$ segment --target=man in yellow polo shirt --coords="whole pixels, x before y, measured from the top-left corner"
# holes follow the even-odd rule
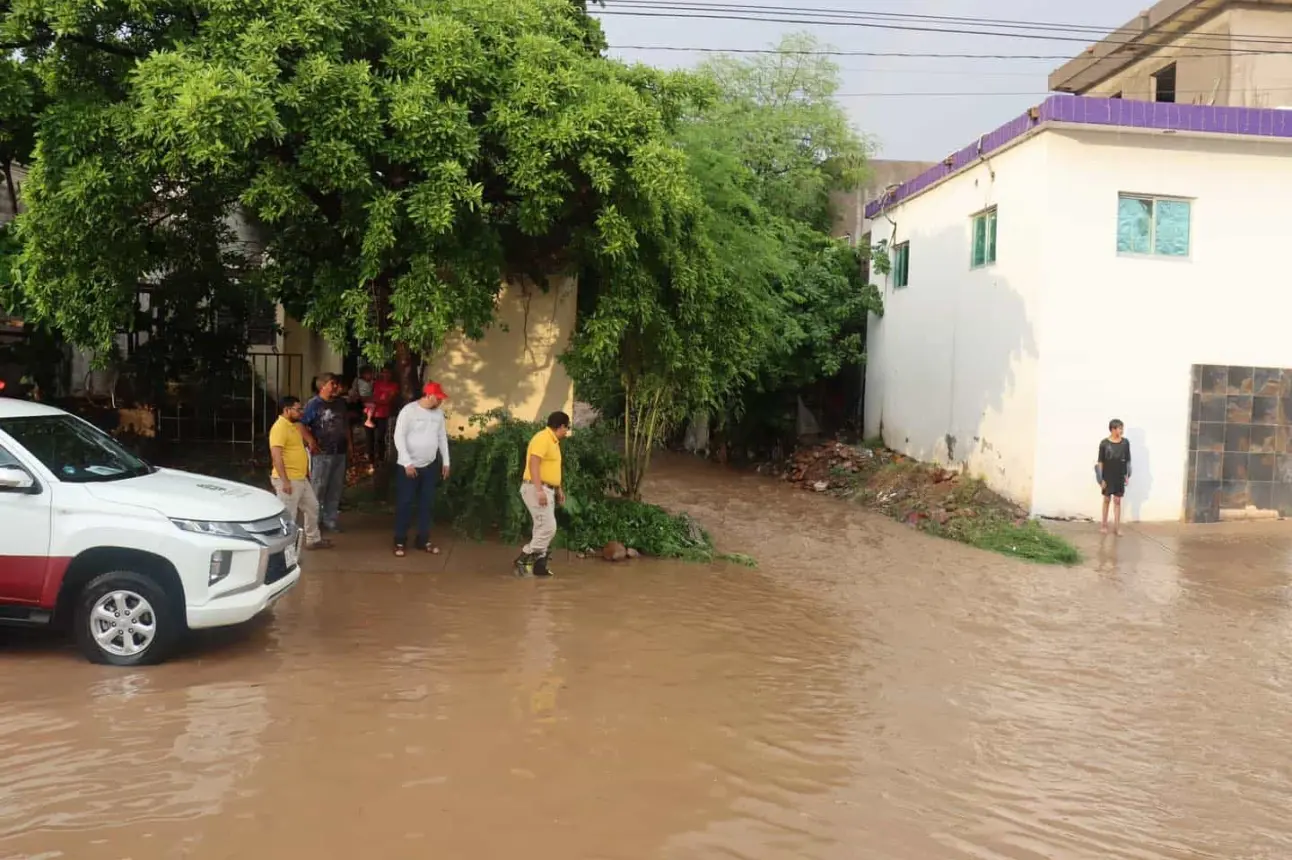
[[[280,399],[280,416],[270,430],[269,441],[272,462],[271,481],[278,498],[283,502],[289,518],[295,522],[298,511],[303,514],[307,546],[314,549],[330,548],[331,543],[322,538],[319,527],[319,502],[310,481],[310,462],[299,424],[303,415],[303,406],[298,398],[288,395]]]
[[[523,481],[520,493],[533,521],[532,537],[516,561],[516,573],[522,576],[551,576],[548,564],[550,545],[556,533],[555,506],[564,503],[565,498],[562,486],[561,455],[560,443],[569,433],[571,421],[566,413],[557,411],[548,416],[546,427],[532,437],[526,453]]]

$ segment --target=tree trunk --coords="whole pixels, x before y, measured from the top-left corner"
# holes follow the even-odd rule
[[[666,414],[662,407],[665,388],[658,380],[644,380],[625,374],[622,379],[625,396],[624,425],[625,442],[625,454],[623,472],[623,484],[626,497],[636,501],[641,499],[641,490],[654,447],[664,433]]]
[[[16,216],[18,211],[18,201],[17,192],[11,169],[11,162],[5,160],[2,165],[7,195],[10,200],[10,210],[12,214]]]
[[[418,378],[417,363],[413,353],[406,342],[400,342],[395,345],[396,359],[396,379],[400,386],[401,399],[404,404],[419,398],[420,379]]]

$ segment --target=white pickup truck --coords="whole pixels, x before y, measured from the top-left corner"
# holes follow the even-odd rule
[[[299,580],[302,534],[273,494],[243,484],[150,466],[94,426],[66,412],[41,404],[0,397],[0,624],[39,625],[70,624],[80,649],[90,661],[122,666],[160,663],[189,629],[236,625],[268,609]]]

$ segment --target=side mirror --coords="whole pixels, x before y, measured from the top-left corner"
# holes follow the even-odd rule
[[[17,466],[0,466],[0,491],[31,492],[35,486],[35,481],[32,475],[22,468]]]

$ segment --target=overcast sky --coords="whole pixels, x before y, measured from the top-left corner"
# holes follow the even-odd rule
[[[1063,60],[838,57],[842,82],[840,101],[847,107],[857,128],[879,143],[878,157],[903,160],[937,160],[1020,114],[1045,97],[1048,76]],[[1086,44],[1011,37],[892,31],[846,26],[810,26],[764,22],[601,16],[614,55],[659,66],[690,66],[705,58],[703,54],[629,50],[621,46],[679,46],[730,49],[767,47],[785,33],[808,30],[835,49],[890,52],[1035,54],[1077,56]],[[1074,24],[1114,29],[1152,5],[1154,0],[1086,0],[1068,5],[1051,0],[744,0],[714,0],[723,3],[817,9],[936,15]],[[912,93],[950,93],[966,95],[903,95]]]

